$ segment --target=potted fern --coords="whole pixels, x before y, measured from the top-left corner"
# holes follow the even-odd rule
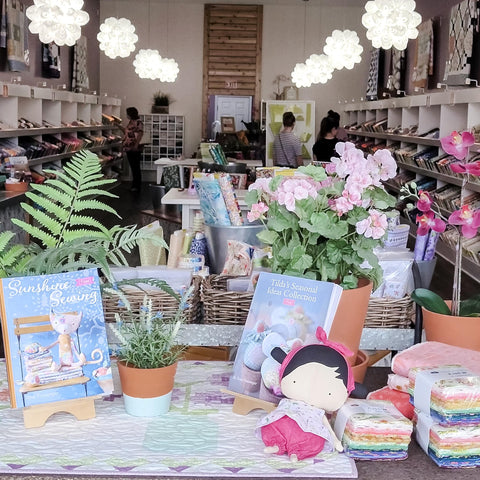
[[[147,239],[160,246],[168,248],[164,240],[134,225],[126,226],[115,225],[111,228],[107,228],[92,216],[97,211],[108,212],[120,218],[117,212],[104,201],[104,197],[117,197],[112,193],[104,189],[116,180],[103,178],[99,157],[90,151],[81,151],[73,156],[69,162],[65,164],[63,171],[46,171],[55,174],[56,178],[48,179],[44,184],[31,184],[31,190],[25,194],[32,204],[24,202],[20,205],[31,220],[30,224],[20,219],[12,219],[12,222],[28,234],[33,241],[27,245],[15,243],[16,235],[10,231],[0,232],[0,277],[51,274],[87,268],[98,267],[108,282],[113,282],[110,265],[122,266],[129,265],[125,255],[129,253],[136,247],[139,240]]]
[[[126,412],[135,416],[157,416],[168,412],[170,404],[177,364],[184,351],[184,347],[176,344],[176,337],[185,318],[184,312],[193,287],[191,287],[183,294],[176,312],[172,317],[168,317],[152,309],[152,300],[145,296],[143,304],[138,311],[132,311],[128,299],[123,296],[123,300],[127,308],[125,313],[120,314],[116,313],[116,322],[109,324],[119,342],[119,347],[116,352],[117,362],[124,399]],[[121,290],[117,293],[122,296]]]

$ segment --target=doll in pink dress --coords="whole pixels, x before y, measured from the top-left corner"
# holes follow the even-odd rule
[[[319,327],[315,333],[320,343],[304,345],[294,349],[287,354],[279,347],[275,347],[270,355],[281,364],[279,375],[281,391],[284,396],[275,410],[261,419],[257,427],[257,431],[266,446],[264,453],[287,454],[292,462],[315,456],[322,451],[343,451],[342,444],[333,431],[326,416],[326,412],[336,411],[342,406],[355,386],[352,370],[345,357],[353,354],[345,346],[328,341],[323,329]]]

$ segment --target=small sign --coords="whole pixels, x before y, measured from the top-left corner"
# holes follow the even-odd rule
[[[225,81],[225,87],[231,89],[236,89],[238,88],[238,84],[237,81]]]

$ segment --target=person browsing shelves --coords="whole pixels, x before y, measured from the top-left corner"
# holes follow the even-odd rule
[[[275,138],[273,145],[273,157],[274,165],[277,166],[294,168],[303,165],[302,148],[300,140],[293,132],[296,120],[294,114],[289,111],[283,114],[283,128]]]

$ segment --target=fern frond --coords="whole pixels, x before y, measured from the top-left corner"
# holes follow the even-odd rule
[[[37,209],[32,206],[28,204],[24,203],[22,207],[25,211],[31,215],[31,217],[46,228],[52,236],[57,237],[59,236],[62,230],[64,223],[57,220],[54,216],[50,215],[41,210]],[[40,238],[41,237],[35,237]]]
[[[70,224],[73,226],[89,226],[94,227],[105,234],[106,237],[110,238],[109,233],[109,229],[105,227],[102,223],[95,219],[89,216],[73,215],[70,218]]]
[[[84,200],[75,199],[72,204],[72,209],[77,212],[87,210],[96,210],[107,211],[116,215],[120,217],[116,211],[116,210],[102,202],[96,199]]]
[[[31,192],[27,192],[31,194],[27,197],[32,200],[36,205],[40,207],[45,211],[51,214],[56,217],[59,221],[63,222],[67,220],[69,212],[56,203],[52,202],[49,197],[37,195]]]
[[[44,170],[48,173],[51,173],[55,174],[57,178],[56,180],[58,181],[62,181],[72,187],[75,191],[77,183],[76,183],[75,179],[72,179],[69,175],[64,172],[55,170]],[[44,183],[49,183],[54,180],[53,179],[49,179]]]
[[[4,252],[3,251],[7,246],[15,235],[15,233],[10,231],[6,231],[1,233],[0,234],[0,253]]]
[[[106,234],[102,232],[98,231],[83,229],[76,230],[66,230],[63,235],[64,242],[70,242],[74,240],[81,239],[85,241],[92,239],[98,240],[102,241],[105,240]]]
[[[33,226],[23,221],[18,219],[12,218],[11,222],[23,229],[27,233],[33,237],[39,239],[45,247],[50,248],[55,247],[56,241],[55,237],[44,231],[35,226]]]
[[[107,196],[111,198],[118,198],[118,196],[108,191],[103,190],[95,188],[91,188],[87,191],[79,191],[77,194],[77,198],[82,198],[90,196],[90,195],[94,195],[98,197],[103,196]]]
[[[72,188],[72,186],[62,181],[55,178],[51,178],[53,179],[48,179],[48,183],[43,183],[44,187],[45,185],[52,186],[60,190],[61,190],[71,198],[75,195],[75,188]],[[47,172],[47,170],[44,171]]]
[[[47,183],[42,184],[35,184],[30,187],[34,190],[31,192],[27,192],[26,196],[34,202],[40,195],[35,194],[35,191],[39,192],[42,196],[50,199],[55,202],[58,202],[67,207],[68,207],[72,197],[69,195],[51,186]]]
[[[82,191],[86,189],[86,188],[93,189],[99,187],[103,187],[108,184],[114,183],[117,181],[114,179],[105,179],[102,175],[98,175],[97,178],[101,178],[101,180],[92,180],[88,178],[86,178],[84,184],[81,186],[80,191]],[[118,197],[117,195],[111,194],[108,191],[104,190],[99,190],[104,194],[109,194],[113,196]]]

